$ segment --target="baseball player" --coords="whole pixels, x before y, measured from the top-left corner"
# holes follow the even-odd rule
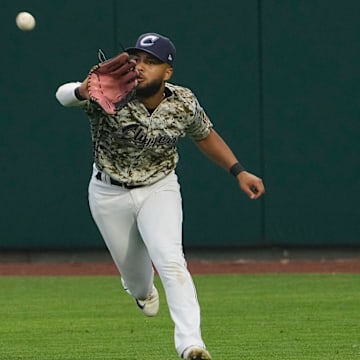
[[[60,86],[55,96],[63,106],[78,106],[86,112],[89,118],[94,152],[94,162],[89,188],[89,204],[93,218],[120,273],[123,287],[146,316],[155,316],[159,308],[159,296],[154,284],[154,267],[159,275],[165,292],[170,314],[175,326],[175,345],[178,355],[185,360],[208,360],[212,358],[206,348],[200,332],[200,310],[195,288],[184,257],[182,245],[182,200],[177,176],[175,170],[178,160],[177,143],[180,137],[189,136],[204,154],[235,177],[241,189],[252,199],[257,199],[265,192],[262,179],[244,170],[231,150],[213,128],[211,122],[195,96],[189,89],[170,83],[176,52],[175,47],[169,39],[157,33],[148,33],[140,36],[135,45],[108,63],[97,66],[97,74],[91,71],[84,81],[67,83]],[[106,89],[116,87],[116,83],[126,83],[126,90],[122,87],[116,96],[108,95],[103,98]],[[117,77],[114,85],[106,83],[113,76]]]

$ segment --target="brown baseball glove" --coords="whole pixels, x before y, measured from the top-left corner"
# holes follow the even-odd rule
[[[88,88],[90,99],[100,105],[107,114],[114,114],[118,111],[134,98],[135,94],[135,88],[137,84],[137,72],[135,69],[136,62],[129,60],[129,55],[126,53],[121,53],[115,57],[96,65],[90,70],[88,84]]]

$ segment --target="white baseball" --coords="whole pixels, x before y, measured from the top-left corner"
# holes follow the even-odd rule
[[[36,24],[35,17],[34,19],[33,15],[28,12],[20,12],[16,17],[16,23],[19,29],[23,31],[28,31],[33,30]]]

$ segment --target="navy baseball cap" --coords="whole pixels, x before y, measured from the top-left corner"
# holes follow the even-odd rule
[[[156,33],[146,33],[141,35],[140,35],[134,47],[127,48],[126,50],[130,55],[137,50],[144,51],[154,56],[159,59],[159,60],[172,66],[175,59],[176,49],[173,43],[168,38]]]

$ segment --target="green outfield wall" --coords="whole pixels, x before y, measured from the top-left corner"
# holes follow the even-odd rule
[[[55,98],[55,91],[61,83],[84,79],[89,68],[97,62],[97,52],[100,47],[110,57],[120,51],[120,43],[126,46],[132,45],[140,33],[154,31],[169,36],[176,44],[178,53],[173,81],[194,91],[219,132],[249,170],[263,177],[268,193],[256,203],[247,199],[231,176],[204,157],[190,140],[184,139],[179,143],[180,161],[178,169],[183,195],[184,215],[184,242],[187,247],[280,246],[360,246],[360,159],[360,93],[359,68],[360,2],[356,0],[236,0],[180,1],[158,0],[151,3],[141,0],[133,3],[116,1],[82,1],[2,0],[0,6],[2,45],[0,81],[2,109],[0,139],[1,172],[0,249],[37,249],[100,248],[104,246],[89,212],[87,202],[87,187],[92,167],[92,152],[87,118],[80,110],[60,107]],[[26,9],[36,17],[37,25],[32,32],[22,32],[15,27],[15,14]]]

